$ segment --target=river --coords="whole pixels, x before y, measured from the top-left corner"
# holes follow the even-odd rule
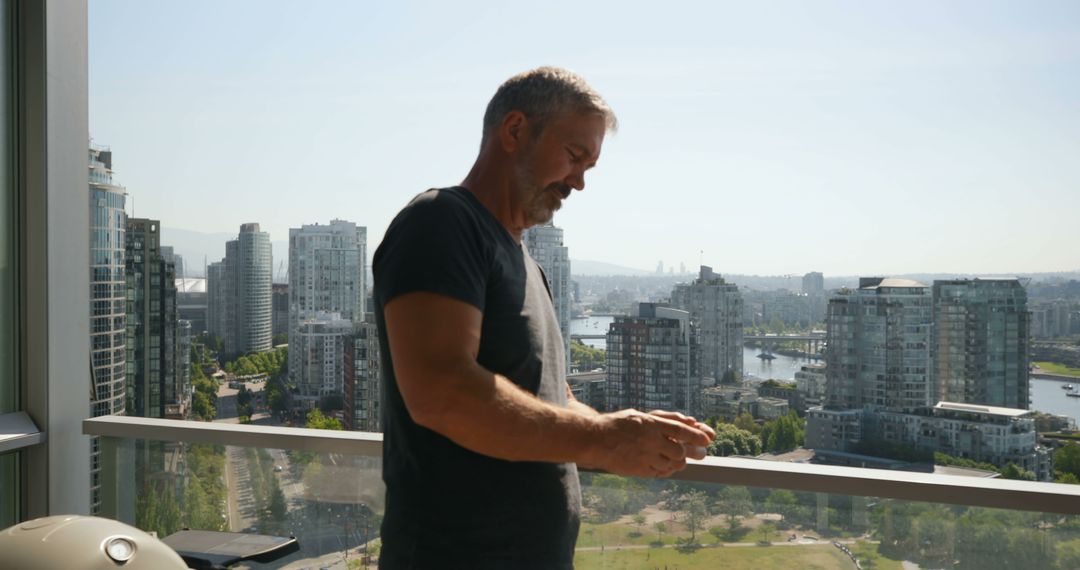
[[[1069,398],[1062,387],[1066,384],[1061,381],[1031,378],[1031,409],[1072,417],[1080,425],[1080,398]],[[744,347],[743,352],[744,374],[752,378],[791,381],[801,366],[813,361],[776,354],[776,359],[769,361],[756,358],[760,350]],[[591,317],[586,319],[575,319],[571,321],[571,334],[602,335],[606,333],[614,317]],[[604,348],[606,343],[604,339],[585,339],[584,343],[592,347]],[[1080,379],[1073,383],[1080,387]]]

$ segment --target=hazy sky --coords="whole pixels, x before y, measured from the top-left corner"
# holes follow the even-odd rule
[[[368,226],[371,254],[393,215],[418,191],[461,182],[476,155],[483,109],[500,82],[516,72],[549,63],[581,72],[607,99],[620,118],[621,130],[606,140],[601,161],[557,216],[572,258],[598,260],[647,269],[703,261],[722,273],[862,275],[919,272],[978,273],[1080,269],[1080,2],[614,2],[601,7],[584,2],[331,2],[90,0],[90,126],[95,142],[112,146],[117,181],[134,197],[136,215],[161,219],[163,225],[205,232],[235,232],[242,222],[259,221],[275,241],[286,240],[289,227],[341,218]]]

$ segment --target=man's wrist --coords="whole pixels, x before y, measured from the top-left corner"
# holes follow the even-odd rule
[[[573,400],[568,403],[568,408],[576,412],[589,416],[597,416],[601,414],[589,406],[577,400]]]
[[[610,427],[610,423],[605,415],[590,409],[594,413],[580,417],[584,423],[583,437],[581,439],[582,447],[580,451],[581,458],[578,463],[586,467],[599,469],[605,465],[605,457],[610,451],[607,439],[607,434]]]

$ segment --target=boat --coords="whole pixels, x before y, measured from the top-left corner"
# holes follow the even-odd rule
[[[1062,389],[1068,390],[1070,391],[1074,389],[1074,385],[1070,384],[1067,384],[1062,386]]]
[[[776,358],[777,357],[772,354],[768,353],[761,353],[756,356],[760,359],[766,360],[770,360],[770,361]]]
[[[1074,392],[1070,392],[1066,394],[1069,397],[1080,398],[1080,393]]]

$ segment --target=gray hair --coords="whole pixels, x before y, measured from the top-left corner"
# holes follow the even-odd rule
[[[532,124],[534,137],[538,135],[549,121],[568,111],[589,115],[603,116],[608,131],[617,131],[618,123],[613,111],[600,95],[580,76],[568,70],[556,67],[544,66],[517,75],[509,79],[500,86],[488,104],[484,115],[482,145],[510,111],[521,111]]]

